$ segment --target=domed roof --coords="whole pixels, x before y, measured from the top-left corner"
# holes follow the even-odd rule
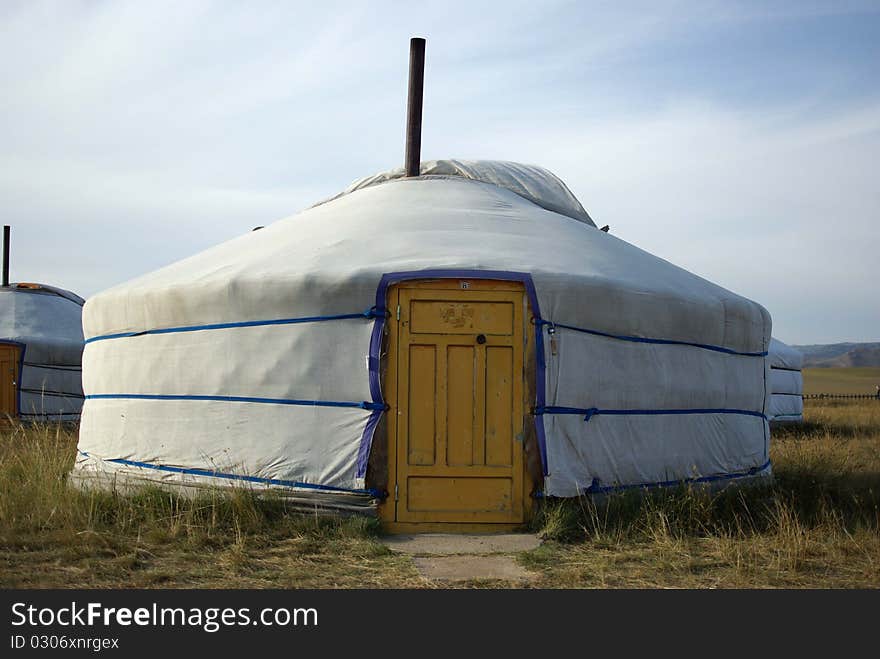
[[[44,357],[48,363],[78,363],[83,341],[81,317],[83,301],[80,297],[66,290],[42,284],[30,283],[14,283],[7,287],[0,287],[0,339],[17,341],[28,345],[28,354],[35,359],[38,353],[51,353],[52,357]]]
[[[384,273],[429,269],[514,271],[532,274],[543,311],[562,321],[603,331],[714,344],[741,351],[766,351],[764,328],[770,317],[762,307],[595,228],[590,220],[548,210],[503,185],[458,175],[401,178],[394,175],[380,175],[354,184],[348,191],[331,200],[94,296],[86,303],[84,321],[87,337],[146,329],[265,318],[348,313],[372,298]],[[503,171],[496,165],[469,168],[475,175]],[[544,171],[536,168],[509,166],[507,173]],[[548,190],[557,179],[547,172]],[[440,171],[426,162],[425,171]],[[559,200],[550,194],[546,206]]]
[[[803,354],[798,350],[776,338],[772,338],[769,347],[769,358],[771,367],[790,369],[797,370],[801,370],[803,365]]]
[[[422,162],[420,168],[420,178],[457,177],[496,185],[517,194],[541,207],[581,221],[592,226],[596,226],[581,204],[562,181],[551,172],[539,166],[504,161],[444,159]],[[346,190],[327,201],[335,199],[358,190],[403,178],[405,174],[403,167],[359,179],[351,184]]]

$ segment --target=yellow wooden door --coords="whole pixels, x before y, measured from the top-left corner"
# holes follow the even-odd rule
[[[17,406],[17,385],[19,365],[19,347],[8,344],[0,344],[0,418],[17,417],[18,413]]]
[[[524,294],[522,288],[506,282],[496,287],[455,281],[435,283],[436,288],[402,285],[391,293],[399,310],[394,346],[396,350],[396,400],[390,401],[397,422],[391,426],[396,432],[396,522],[523,523],[523,406]]]

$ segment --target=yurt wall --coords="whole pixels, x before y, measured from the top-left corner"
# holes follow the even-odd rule
[[[803,357],[802,353],[781,341],[773,338],[770,345],[768,359],[770,363],[770,382],[771,396],[768,415],[769,420],[775,424],[797,422],[803,421],[803,382],[802,371]]]

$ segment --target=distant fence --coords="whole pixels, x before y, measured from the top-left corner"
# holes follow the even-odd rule
[[[819,393],[815,394],[804,394],[802,398],[807,399],[869,399],[880,400],[876,394],[840,394]]]

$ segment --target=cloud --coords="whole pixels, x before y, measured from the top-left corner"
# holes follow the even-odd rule
[[[767,305],[779,336],[791,343],[880,338],[875,286],[878,204],[874,159],[880,145],[880,98],[871,96],[878,73],[870,65],[877,12],[865,4],[679,3],[662,13],[653,7],[563,2],[442,5],[322,3],[318,5],[207,3],[30,3],[0,5],[0,70],[5,92],[0,101],[0,201],[14,229],[13,278],[52,282],[88,295],[308,206],[364,175],[401,164],[408,39],[414,33],[429,37],[423,157],[497,158],[539,163],[561,175],[593,215],[626,240]],[[830,40],[833,58],[810,47],[819,38]]]

